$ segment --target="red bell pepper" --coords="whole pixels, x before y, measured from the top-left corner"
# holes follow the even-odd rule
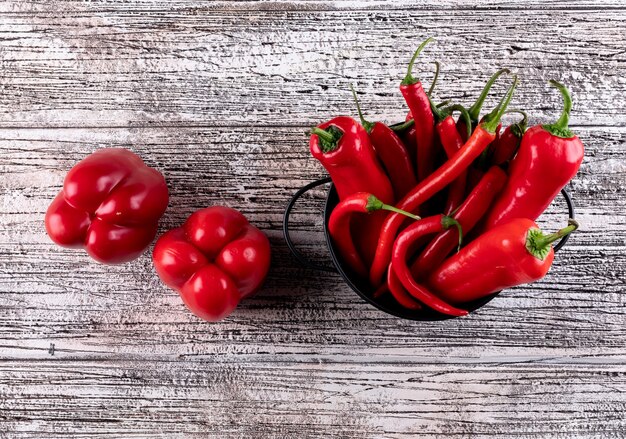
[[[256,292],[263,282],[268,272],[270,264],[270,244],[265,234],[250,224],[241,213],[231,208],[220,206],[214,206],[194,212],[181,227],[170,230],[159,238],[153,251],[153,262],[158,275],[165,284],[178,292],[189,309],[197,316],[208,321],[218,321],[228,316],[235,308],[241,299],[245,298]]]
[[[549,83],[558,88],[564,98],[564,108],[560,119],[554,124],[533,126],[524,135],[517,154],[510,163],[508,182],[492,208],[485,222],[485,230],[515,218],[528,218],[534,221],[544,211],[565,185],[576,175],[584,156],[584,148],[580,139],[569,130],[568,124],[572,103],[568,90],[561,84],[555,81]]]
[[[507,106],[511,99],[517,83],[517,76],[503,99],[493,113],[493,117],[479,125],[465,144],[456,154],[427,178],[421,182],[398,203],[397,207],[408,212],[412,212],[435,194],[444,188],[460,175],[472,162],[495,138],[494,131]],[[376,249],[374,260],[370,269],[370,283],[374,286],[379,286],[391,259],[392,246],[396,236],[404,220],[404,216],[396,213],[392,213],[387,216],[381,230]]]
[[[164,177],[156,170],[145,165],[139,156],[125,149],[109,148],[99,150],[91,154],[74,166],[65,177],[64,186],[47,210],[45,218],[45,227],[50,238],[59,245],[71,248],[84,248],[91,257],[100,262],[108,264],[123,263],[137,258],[153,240],[156,234],[159,220],[166,209],[168,202],[168,191]]]
[[[579,225],[572,219],[567,227],[553,234],[544,235],[533,220],[523,218],[517,218],[495,227],[477,238],[457,253],[445,261],[428,279],[426,284],[448,303],[459,304],[472,301],[506,288],[535,281],[545,276],[554,260],[554,253],[551,243],[577,229]]]

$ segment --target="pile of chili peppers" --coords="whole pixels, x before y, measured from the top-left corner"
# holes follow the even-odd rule
[[[382,123],[366,121],[356,101],[360,121],[344,116],[337,117],[312,129],[310,147],[312,155],[321,162],[332,178],[340,200],[329,218],[330,235],[345,264],[358,276],[368,279],[376,297],[389,293],[403,307],[414,311],[426,306],[443,314],[458,316],[468,314],[462,305],[506,288],[541,279],[548,271],[555,256],[551,244],[579,227],[574,220],[556,233],[544,234],[534,222],[567,183],[576,175],[584,154],[582,142],[568,128],[571,98],[565,86],[555,81],[549,81],[562,95],[565,107],[556,123],[527,127],[528,117],[524,111],[507,108],[518,84],[516,75],[497,107],[481,117],[481,110],[493,84],[509,70],[499,70],[490,78],[476,102],[467,109],[460,105],[434,104],[431,98],[439,68],[429,92],[412,73],[414,64],[425,46],[433,40],[428,39],[417,49],[409,63],[407,74],[400,84],[400,90],[409,109],[405,122],[389,126]],[[521,120],[503,129],[500,119],[508,113],[521,115]],[[457,121],[453,116],[454,112],[461,113]]]

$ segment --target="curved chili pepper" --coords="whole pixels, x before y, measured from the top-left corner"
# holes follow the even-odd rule
[[[554,258],[554,253],[551,243],[577,229],[579,225],[571,219],[568,226],[553,234],[544,235],[533,220],[525,218],[517,218],[493,228],[470,243],[459,252],[448,259],[428,278],[427,285],[439,294],[442,299],[457,304],[472,301],[503,289],[541,279],[548,271]]]
[[[320,161],[331,177],[341,200],[357,192],[365,192],[372,193],[386,204],[393,204],[394,200],[393,188],[378,159],[365,130],[359,123],[350,117],[340,116],[320,125],[312,130],[312,135],[310,141],[310,148],[312,155]],[[385,217],[384,213],[379,213],[355,222],[354,227],[355,233],[362,237],[357,244],[360,252],[368,263],[372,260],[375,252],[377,237]]]
[[[417,301],[407,292],[397,276],[393,267],[393,263],[390,263],[387,274],[387,283],[385,284],[396,301],[405,308],[411,310],[418,310],[422,309],[421,304]]]
[[[527,128],[528,121],[528,117],[526,113],[520,110],[509,110],[508,113],[518,113],[524,116],[522,120],[508,126],[496,140],[495,140],[490,148],[490,163],[493,165],[503,165],[512,160],[520,146],[521,140]]]
[[[444,110],[441,110],[431,103],[432,110],[437,121],[436,128],[440,141],[448,159],[452,158],[463,145],[463,140],[457,130],[456,125],[451,113],[452,111],[457,110],[461,112],[461,117],[464,118],[469,131],[471,124],[469,114],[465,108],[459,105],[453,105]],[[462,201],[465,194],[465,189],[467,177],[467,172],[463,171],[449,186],[448,193],[443,212],[447,215],[457,208]],[[470,134],[468,131],[468,138]]]
[[[407,150],[402,141],[388,126],[380,122],[370,122],[365,120],[360,107],[356,93],[351,85],[351,88],[356,105],[361,124],[369,134],[370,140],[378,157],[386,170],[394,191],[395,199],[400,199],[417,184],[412,162]]]
[[[416,137],[416,143],[417,177],[418,181],[424,180],[433,170],[435,157],[434,140],[434,118],[430,106],[428,96],[424,90],[421,82],[412,75],[413,66],[417,58],[426,45],[434,39],[428,38],[419,47],[415,52],[409,64],[407,74],[401,83],[400,90],[412,114],[415,121]]]
[[[516,76],[513,83],[494,112],[493,118],[480,124],[472,134],[470,138],[456,154],[426,179],[421,182],[397,204],[400,209],[411,212],[449,184],[463,172],[472,162],[495,138],[494,131],[511,99],[518,82]],[[370,269],[370,283],[375,286],[380,285],[384,273],[388,266],[391,256],[392,247],[395,237],[403,222],[403,216],[393,213],[387,216],[380,232],[374,260]]]
[[[458,226],[458,222],[452,218],[442,215],[435,215],[416,222],[400,233],[393,246],[392,263],[395,273],[402,284],[409,294],[427,306],[437,311],[447,315],[460,316],[467,315],[467,311],[455,308],[429,291],[426,287],[418,283],[412,276],[407,264],[407,259],[414,246],[416,240],[425,235],[437,233],[454,226]]]
[[[385,210],[399,213],[414,219],[419,219],[419,217],[386,204],[370,193],[362,192],[358,192],[347,197],[336,205],[330,216],[328,226],[329,232],[343,259],[357,274],[363,277],[367,277],[367,272],[366,263],[359,254],[353,240],[350,228],[353,213],[371,213],[380,210]]]
[[[487,172],[461,205],[453,216],[459,223],[466,236],[484,215],[494,199],[506,183],[507,175],[500,167],[494,166]],[[459,234],[457,229],[451,228],[438,234],[421,253],[412,265],[411,272],[415,278],[421,279],[430,275],[444,260],[447,256],[459,243]]]
[[[572,104],[569,93],[565,86],[555,81],[550,81],[551,85],[558,88],[564,99],[564,108],[560,118],[556,123],[548,125],[538,125],[529,129],[524,135],[517,154],[510,163],[509,172],[509,179],[506,186],[492,208],[485,222],[486,230],[515,218],[527,218],[534,220],[543,212],[565,185],[576,175],[584,156],[584,147],[580,139],[567,128]]]
[[[493,85],[500,76],[505,73],[510,73],[510,70],[505,68],[494,73],[485,85],[479,97],[473,105],[468,110],[471,121],[471,132],[478,124],[480,112],[489,93]],[[457,129],[462,138],[463,142],[467,141],[470,135],[467,135],[468,129],[466,122],[460,118],[457,122]]]

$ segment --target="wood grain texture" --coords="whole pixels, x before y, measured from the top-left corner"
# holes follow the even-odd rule
[[[626,399],[626,141],[624,56],[626,5],[619,2],[572,2],[566,11],[559,2],[423,2],[308,2],[90,1],[44,0],[0,2],[0,438],[408,438],[419,437],[624,438]],[[552,120],[560,107],[558,96],[542,84],[549,78],[560,77],[571,87],[575,102],[572,123],[586,146],[586,158],[570,187],[582,227],[558,256],[551,273],[539,283],[509,290],[467,318],[431,324],[403,321],[384,314],[361,301],[337,276],[303,269],[291,257],[281,235],[282,210],[297,188],[325,174],[308,153],[306,129],[336,113],[355,113],[346,86],[354,81],[370,118],[400,120],[404,112],[397,86],[406,59],[420,37],[429,34],[440,40],[426,52],[419,73],[428,81],[432,59],[446,61],[437,96],[469,102],[492,71],[506,65],[524,76],[524,84],[514,104],[531,112],[533,122]],[[270,236],[273,250],[272,268],[265,287],[221,324],[205,324],[187,313],[176,294],[160,284],[147,253],[132,263],[114,267],[99,266],[82,253],[53,246],[44,232],[43,215],[71,165],[95,149],[112,146],[130,148],[165,174],[171,193],[170,206],[161,224],[162,231],[179,224],[195,209],[218,203],[238,208]],[[292,227],[296,243],[317,262],[329,262],[321,229],[324,188],[306,195],[296,206]],[[539,221],[549,230],[565,222],[563,202],[559,199]]]
[[[397,87],[414,48],[426,36],[434,36],[440,41],[425,52],[417,73],[427,82],[432,76],[432,60],[443,61],[443,77],[436,96],[464,102],[477,95],[487,77],[498,68],[508,67],[520,74],[524,82],[515,100],[542,119],[558,101],[558,95],[547,90],[546,81],[554,76],[569,84],[577,100],[572,124],[624,125],[625,102],[612,99],[614,89],[623,89],[626,81],[624,39],[626,12],[601,9],[564,11],[520,10],[378,10],[284,10],[274,11],[182,8],[158,12],[108,6],[104,11],[78,3],[53,1],[48,12],[4,14],[0,27],[0,64],[1,68],[0,127],[58,126],[251,125],[311,125],[335,115],[355,113],[347,86],[353,82],[364,95],[363,105],[369,115],[397,121],[399,108],[404,108]],[[69,8],[68,14],[59,18],[57,9]]]

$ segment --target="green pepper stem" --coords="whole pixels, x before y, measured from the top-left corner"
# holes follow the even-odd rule
[[[564,104],[563,110],[559,119],[555,123],[543,125],[543,128],[550,133],[555,136],[563,138],[570,138],[575,136],[568,127],[570,114],[572,107],[572,103],[571,96],[567,88],[562,84],[554,80],[550,80],[549,83],[558,89],[563,98]]]
[[[415,124],[414,119],[409,119],[408,121],[390,126],[388,127],[391,129],[395,132],[401,132],[409,128]]]
[[[469,108],[468,112],[473,123],[474,126],[478,123],[479,115],[485,100],[490,91],[491,88],[500,75],[506,73],[510,73],[510,70],[505,68],[495,72],[485,85],[479,97],[475,103]]]
[[[420,217],[404,210],[399,209],[395,207],[384,203],[374,195],[369,195],[367,200],[366,209],[369,212],[380,210],[385,210],[401,214],[415,220],[420,220]]]
[[[507,92],[498,105],[492,112],[485,116],[485,120],[482,124],[483,129],[491,133],[495,133],[497,127],[501,118],[506,110],[511,100],[515,90],[518,84],[518,78],[515,74],[513,84],[509,88]]]
[[[415,52],[409,63],[406,76],[401,83],[401,85],[411,85],[420,81],[413,77],[412,72],[415,61],[422,51],[426,45],[435,40],[432,38],[428,38],[421,44]]]
[[[459,238],[458,242],[457,253],[460,249],[463,241],[463,232],[462,227],[458,221],[450,216],[443,216],[442,219],[442,224],[443,228],[447,230],[448,229],[454,225],[457,229],[459,234]]]
[[[539,236],[535,240],[535,248],[542,249],[548,247],[551,243],[571,233],[579,228],[578,222],[573,219],[568,219],[568,226],[557,231],[557,232],[546,235]]]
[[[330,133],[318,127],[314,127],[310,130],[312,135],[316,135],[322,139],[328,142],[333,142],[334,140],[334,136]]]
[[[440,69],[440,64],[438,61],[434,61],[435,67],[436,68],[434,77],[432,82],[427,93],[427,97],[431,97],[432,93],[433,92],[439,77]]]
[[[353,96],[357,109],[358,115],[360,119],[362,125],[366,130],[369,133],[373,129],[374,123],[368,121],[364,118],[357,96],[356,92],[352,84],[350,84],[350,88],[352,92]]]

